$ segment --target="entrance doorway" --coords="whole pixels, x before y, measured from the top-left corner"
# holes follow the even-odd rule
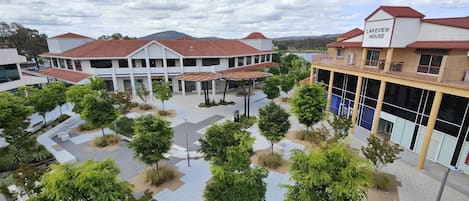
[[[380,118],[378,128],[378,136],[386,140],[390,140],[391,135],[392,133],[393,127],[393,123],[391,122]]]

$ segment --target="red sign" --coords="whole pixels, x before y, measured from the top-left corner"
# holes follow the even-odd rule
[[[469,152],[468,152],[466,157],[465,164],[468,165],[469,165]]]

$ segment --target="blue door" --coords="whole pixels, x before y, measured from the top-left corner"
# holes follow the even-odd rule
[[[371,131],[374,114],[374,109],[366,106],[363,106],[362,111],[360,125],[361,127],[366,128],[366,129]]]
[[[331,99],[330,110],[332,112],[336,114],[339,114],[339,110],[341,101],[341,97],[339,96],[337,96],[333,94]]]

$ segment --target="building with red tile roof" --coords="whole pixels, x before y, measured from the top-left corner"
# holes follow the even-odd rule
[[[86,39],[90,38],[90,37],[82,35],[81,35],[74,33],[68,32],[68,33],[57,35],[49,38],[63,38],[61,39],[65,38],[68,39],[75,38],[79,38]]]

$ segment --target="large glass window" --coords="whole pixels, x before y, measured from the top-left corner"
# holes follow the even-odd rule
[[[256,55],[254,61],[255,64],[259,63],[259,55]]]
[[[68,59],[66,60],[67,68],[71,70],[73,69],[72,63],[70,59]]]
[[[228,62],[229,64],[229,68],[236,66],[235,65],[235,58],[229,58]]]
[[[79,61],[75,60],[74,63],[75,63],[76,71],[82,71],[81,61]]]
[[[58,63],[56,58],[52,58],[52,62],[54,67],[58,67]]]
[[[127,68],[128,66],[128,60],[126,59],[121,59],[117,62],[119,63],[119,67],[122,68]]]
[[[244,64],[244,58],[242,57],[238,57],[238,66],[243,66]]]
[[[376,49],[369,49],[367,52],[367,56],[365,65],[370,66],[378,66],[379,60],[380,50]]]
[[[90,60],[91,67],[96,68],[110,68],[112,67],[112,63],[111,60]]]
[[[251,63],[252,57],[251,56],[247,56],[246,59],[246,65],[250,65]]]
[[[183,59],[183,65],[186,66],[194,66],[198,65],[196,63],[196,59]]]
[[[20,76],[16,64],[8,64],[6,65],[0,65],[0,83],[7,82],[20,79]]]
[[[265,55],[261,55],[260,60],[262,61],[260,62],[265,62]]]
[[[176,59],[169,59],[165,60],[167,61],[167,67],[175,67],[176,65]]]
[[[150,59],[150,67],[161,67],[163,66],[162,62],[163,64],[163,60],[161,59]]]
[[[205,66],[219,65],[220,63],[220,59],[216,58],[206,58],[202,59],[202,65]]]
[[[422,73],[434,74],[438,74],[441,64],[443,56],[442,55],[432,54],[422,54],[421,53],[418,67],[417,72]]]
[[[65,63],[64,59],[59,59],[59,66],[60,68],[64,68],[65,70]]]
[[[336,51],[336,56],[339,57],[343,57],[344,55],[344,48],[337,48]]]

